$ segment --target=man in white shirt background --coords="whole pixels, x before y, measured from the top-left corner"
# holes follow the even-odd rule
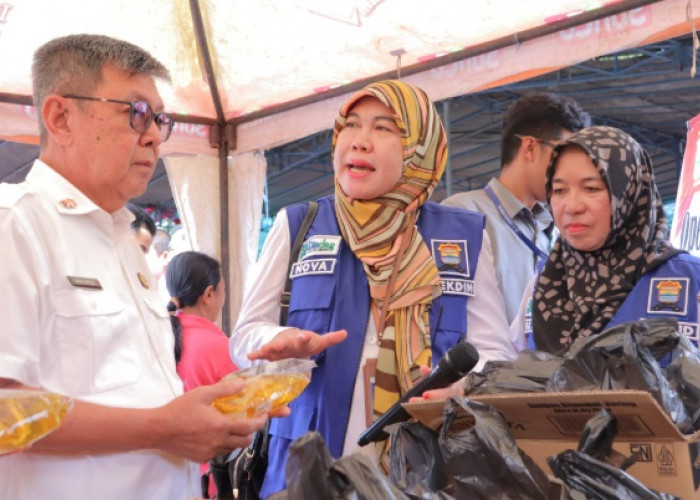
[[[591,125],[590,118],[573,99],[548,93],[534,93],[522,97],[512,104],[504,115],[501,137],[501,171],[498,177],[493,177],[484,188],[455,194],[442,201],[445,205],[464,208],[482,213],[486,216],[486,230],[491,243],[499,288],[505,300],[507,322],[511,322],[517,313],[525,288],[549,251],[553,227],[552,218],[546,206],[545,189],[545,172],[555,145],[580,129]]]

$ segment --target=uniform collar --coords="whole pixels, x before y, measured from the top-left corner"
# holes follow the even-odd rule
[[[58,172],[42,161],[37,158],[26,178],[26,182],[38,189],[47,196],[59,213],[69,215],[80,215],[103,210]],[[125,207],[111,214],[115,223],[119,225],[129,225],[134,218],[133,214]]]
[[[492,189],[500,201],[509,217],[513,219],[523,210],[532,214],[533,218],[546,226],[552,222],[552,217],[545,204],[536,201],[532,209],[527,207],[509,190],[495,177],[490,180],[488,184]]]

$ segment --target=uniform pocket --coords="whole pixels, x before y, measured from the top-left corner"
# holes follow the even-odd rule
[[[55,297],[55,307],[56,313],[55,328],[60,365],[64,383],[72,395],[79,396],[107,390],[134,382],[138,379],[141,369],[139,357],[134,355],[135,346],[129,332],[129,320],[123,304],[114,293],[102,290],[98,291],[72,289],[57,293]]]
[[[271,421],[270,430],[270,434],[287,439],[291,441],[295,440],[308,432],[316,410],[311,406],[296,404],[298,405],[291,404],[292,416],[285,418],[279,418]]]
[[[329,332],[331,317],[331,306],[335,290],[335,280],[333,276],[305,276],[297,278],[293,281],[290,300],[288,325],[295,326],[321,334]]]

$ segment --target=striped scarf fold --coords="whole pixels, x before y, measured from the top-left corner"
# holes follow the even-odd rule
[[[400,81],[390,80],[369,85],[349,99],[342,107],[335,124],[333,146],[344,125],[346,116],[357,101],[366,96],[376,97],[390,109],[402,134],[404,165],[402,177],[389,193],[371,200],[348,200],[335,179],[336,215],[343,238],[355,255],[361,261],[369,282],[372,314],[381,338],[375,381],[374,412],[375,418],[382,415],[410,389],[419,375],[419,366],[431,364],[429,308],[434,298],[441,294],[440,277],[432,256],[416,227],[418,210],[431,194],[440,178],[446,164],[447,139],[436,109],[422,90]]]

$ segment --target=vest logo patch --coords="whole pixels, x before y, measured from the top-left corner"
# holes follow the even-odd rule
[[[678,331],[679,333],[695,343],[697,343],[699,339],[698,338],[698,323],[678,322]]]
[[[293,279],[303,276],[310,275],[333,274],[336,263],[336,259],[313,259],[315,260],[297,262],[293,264],[290,273],[290,278]]]
[[[674,315],[683,316],[687,314],[687,304],[688,298],[689,278],[652,278],[649,287],[649,293],[647,313],[655,314]]]
[[[340,244],[342,237],[333,235],[315,235],[304,241],[299,256],[300,261],[310,257],[335,255],[339,254]]]
[[[443,293],[447,295],[475,296],[475,284],[473,280],[451,279],[442,278],[441,280]]]
[[[467,240],[432,240],[431,242],[431,251],[437,267],[441,274],[449,274],[467,278],[471,276],[467,259]]]
[[[524,317],[524,331],[526,335],[532,333],[532,322],[533,300],[532,295],[528,300],[525,310]]]

